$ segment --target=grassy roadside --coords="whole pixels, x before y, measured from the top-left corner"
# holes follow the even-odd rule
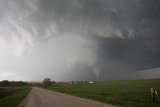
[[[17,89],[18,88],[16,88],[11,91],[13,92],[9,94],[7,93],[8,92],[10,91],[7,91],[6,93],[6,88],[5,91],[3,88],[3,93],[5,93],[5,97],[3,94],[3,97],[0,98],[0,107],[17,107],[17,106],[21,101],[24,97],[25,98],[31,89],[31,87],[21,87]],[[1,96],[2,94],[2,88],[0,94]]]
[[[158,80],[141,80],[123,81],[111,81],[101,82],[97,82],[93,84],[87,84],[89,83],[83,84],[69,84],[57,85],[48,88],[49,90],[56,91],[77,96],[88,99],[99,101],[104,103],[108,103],[124,107],[160,107],[160,103],[158,103],[158,101],[150,103],[150,87],[151,87],[155,88],[159,93],[160,91],[160,80],[156,79]]]

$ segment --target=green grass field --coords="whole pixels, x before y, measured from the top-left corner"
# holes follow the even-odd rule
[[[101,82],[97,82],[93,84],[83,83],[85,84],[69,84],[57,85],[48,88],[49,90],[56,91],[69,94],[76,96],[82,97],[83,98],[90,99],[98,101],[105,103],[108,103],[120,106],[121,107],[160,107],[160,103],[158,101],[154,102],[150,102],[150,89],[151,87],[155,88],[160,94],[160,81],[159,79],[155,80],[139,80],[121,81],[111,81]]]
[[[32,87],[11,87],[13,88],[7,87],[0,87],[0,107],[17,107],[17,106],[21,101],[22,99],[26,97],[31,88]]]

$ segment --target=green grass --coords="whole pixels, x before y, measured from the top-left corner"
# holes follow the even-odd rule
[[[88,99],[99,101],[104,103],[108,103],[124,107],[160,107],[160,103],[156,102],[151,102],[149,105],[150,99],[150,87],[151,87],[155,88],[159,93],[160,91],[160,80],[156,79],[158,80],[139,80],[121,81],[111,81],[101,82],[97,82],[93,84],[70,84],[58,85],[51,87],[48,88],[49,90],[56,91],[73,95]]]
[[[28,93],[31,89],[31,87],[16,87],[11,89],[9,88],[4,88],[0,87],[0,107],[17,107],[17,106],[21,101],[22,99],[26,97]]]

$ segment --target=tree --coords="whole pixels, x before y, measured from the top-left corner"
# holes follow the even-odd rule
[[[45,88],[51,85],[51,79],[49,78],[44,78],[43,83],[43,84]]]
[[[1,82],[2,86],[7,87],[9,87],[9,81],[8,80],[4,80]]]

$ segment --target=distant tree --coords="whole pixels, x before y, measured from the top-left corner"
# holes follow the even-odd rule
[[[6,87],[10,87],[8,86],[10,85],[8,80],[3,80],[1,84],[2,84],[2,86]]]
[[[43,83],[43,84],[45,88],[51,85],[51,79],[49,78],[44,78]]]
[[[20,81],[14,81],[2,80],[4,81],[0,81],[0,86],[7,87],[14,87],[27,86],[31,85],[31,84],[26,82]]]
[[[51,81],[51,86],[53,86],[57,83],[55,81]]]

